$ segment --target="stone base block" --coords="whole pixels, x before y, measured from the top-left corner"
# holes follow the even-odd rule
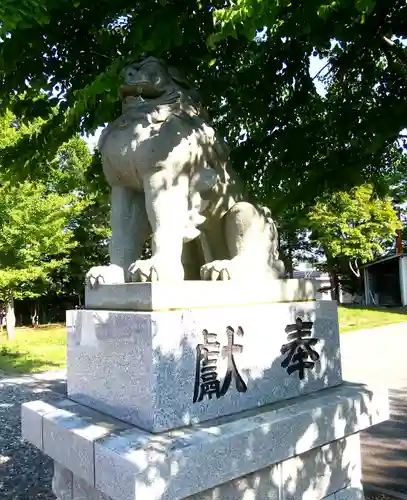
[[[201,424],[158,434],[153,434],[112,419],[80,405],[61,400],[41,405],[38,401],[24,404],[22,408],[23,429],[28,429],[24,422],[27,417],[36,427],[22,437],[33,440],[37,447],[41,442],[35,437],[42,432],[42,450],[57,462],[53,484],[59,500],[266,500],[319,500],[327,497],[331,500],[351,500],[362,499],[360,465],[359,432],[388,418],[388,392],[380,388],[373,390],[359,384],[344,384],[339,387],[241,413],[230,417],[224,417]]]
[[[230,415],[271,403],[288,399],[338,385],[342,382],[337,311],[337,303],[332,301],[308,301],[184,310],[149,312],[90,310],[67,311],[68,338],[67,367],[69,398],[151,432],[161,432],[225,415]]]
[[[185,500],[340,500],[363,500],[363,491],[361,482],[360,446],[359,435],[355,434],[346,438],[332,442],[303,454],[225,483],[202,492],[186,497]],[[54,468],[53,490],[58,500],[114,500],[102,492],[96,487],[90,485],[56,462]]]

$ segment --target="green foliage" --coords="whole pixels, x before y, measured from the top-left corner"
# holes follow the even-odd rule
[[[83,209],[84,203],[77,200],[76,195],[61,195],[53,193],[47,194],[43,184],[26,181],[15,186],[4,181],[0,188],[0,253],[1,257],[0,280],[0,298],[5,300],[11,291],[15,298],[40,295],[37,286],[49,283],[53,272],[64,264],[69,257],[69,253],[76,243],[72,238],[72,231],[68,226],[70,219]]]
[[[31,26],[33,22],[40,24],[45,24],[49,22],[45,2],[38,0],[2,0],[0,7],[0,35],[4,35],[17,28],[26,28]]]
[[[73,239],[77,244],[70,252],[69,260],[54,273],[52,282],[51,291],[68,295],[83,295],[85,274],[92,266],[106,264],[108,260],[108,239],[110,235],[109,219],[109,192],[106,185],[102,180],[102,168],[99,155],[91,156],[84,141],[75,135],[71,140],[63,145],[54,161],[57,166],[52,171],[47,184],[47,189],[62,194],[76,193],[78,197],[86,202],[81,210],[71,217],[69,225],[73,235]]]
[[[393,204],[398,208],[407,200],[407,154],[399,147],[394,146],[389,152],[387,156],[387,163],[386,168],[383,172],[382,176],[379,180],[379,184],[380,192],[388,196],[393,200]]]
[[[253,38],[257,29],[267,26],[272,34],[281,26],[289,23],[301,13],[304,17],[302,23],[297,24],[299,36],[303,33],[310,33],[313,27],[345,11],[354,23],[364,23],[367,15],[372,13],[377,3],[376,0],[357,0],[353,1],[343,0],[334,0],[328,1],[324,0],[293,3],[291,0],[239,0],[228,3],[226,7],[214,10],[214,19],[217,30],[209,39],[210,44],[212,45],[230,36],[235,37],[240,33],[249,39]]]
[[[47,162],[56,156],[59,146],[80,130],[91,132],[120,113],[118,90],[120,70],[126,62],[150,54],[165,58],[185,72],[189,79],[201,88],[204,104],[210,110],[216,125],[232,148],[232,162],[248,185],[279,215],[293,205],[312,205],[315,198],[328,190],[343,190],[365,182],[375,183],[387,167],[386,158],[400,131],[407,126],[406,51],[397,40],[404,40],[407,33],[407,6],[404,0],[298,0],[239,0],[232,2],[198,0],[130,1],[50,0],[8,0],[4,8],[6,36],[0,41],[0,97],[3,107],[12,107],[24,124],[38,116],[44,119],[41,132],[33,131],[2,151],[1,164],[11,174],[44,176]],[[310,56],[325,58],[327,67],[319,76],[310,73]],[[315,86],[321,79],[329,88],[325,96],[319,96]]]
[[[15,298],[35,297],[45,292],[72,294],[82,294],[85,273],[92,265],[106,262],[108,229],[108,202],[106,188],[101,188],[94,175],[101,167],[91,155],[83,139],[75,134],[71,139],[61,145],[54,158],[43,164],[42,182],[26,180],[17,183],[14,179],[9,180],[7,172],[1,171],[0,202],[0,300],[5,299],[12,289]],[[27,125],[21,124],[11,112],[6,112],[0,119],[0,150],[17,142],[46,121],[40,119]]]
[[[384,252],[386,242],[391,241],[395,236],[395,232],[401,225],[389,199],[381,199],[374,195],[372,185],[363,185],[350,191],[337,192],[321,199],[317,203],[309,212],[309,218],[313,232],[313,237],[323,248],[328,260],[341,258],[356,259],[364,264]]]

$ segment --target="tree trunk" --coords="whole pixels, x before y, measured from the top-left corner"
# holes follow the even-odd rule
[[[12,292],[9,292],[6,303],[6,328],[9,341],[10,340],[14,340],[15,334],[15,323],[16,323],[14,307],[14,300]]]
[[[339,302],[339,282],[337,273],[335,269],[333,268],[329,268],[329,273],[331,289],[331,299]]]
[[[34,327],[38,326],[39,322],[38,303],[36,300],[34,303],[34,307],[31,313],[31,322],[33,327]]]

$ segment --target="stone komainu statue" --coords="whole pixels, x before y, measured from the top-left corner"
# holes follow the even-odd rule
[[[132,64],[124,70],[124,83],[120,90],[123,106],[122,115],[102,132],[99,143],[104,173],[111,188],[111,266],[92,268],[86,276],[91,287],[98,283],[117,283],[125,281],[143,281],[197,279],[214,280],[279,278],[284,272],[283,262],[279,260],[277,231],[268,209],[246,202],[244,192],[235,173],[228,164],[228,151],[226,145],[215,133],[195,91],[175,69],[168,67],[161,61],[150,57],[142,62]],[[148,236],[152,236],[152,256],[148,259],[139,259]]]

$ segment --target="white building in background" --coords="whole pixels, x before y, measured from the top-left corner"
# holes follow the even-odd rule
[[[321,271],[316,270],[306,263],[302,263],[298,265],[298,269],[294,270],[293,275],[293,279],[311,279],[316,280],[320,282],[321,296],[321,300],[331,300],[331,296],[330,285],[331,287],[330,279],[328,274]],[[355,302],[355,298],[349,293],[340,288],[339,291],[339,303],[346,304],[350,304]]]

